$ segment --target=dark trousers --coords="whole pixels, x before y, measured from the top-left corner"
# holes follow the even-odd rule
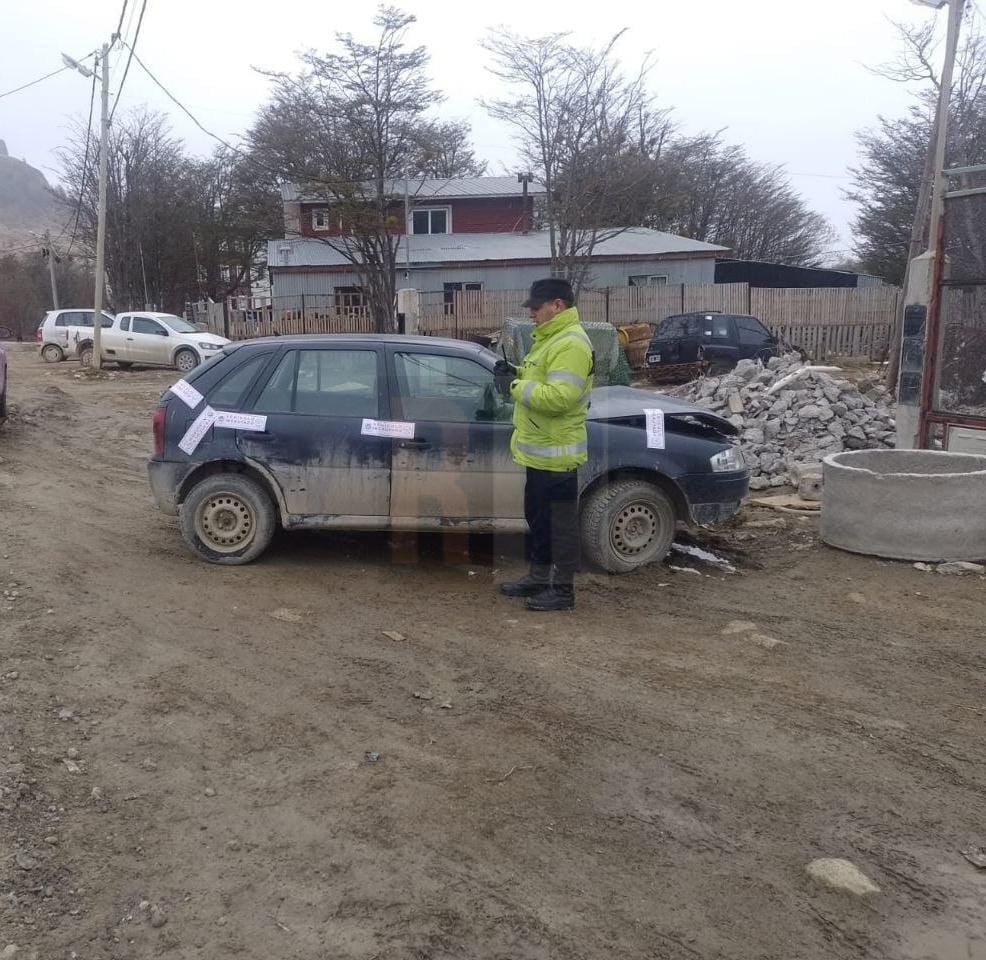
[[[541,470],[528,467],[526,471],[525,500],[525,516],[530,528],[530,556],[532,564],[555,567],[554,579],[556,583],[571,584],[579,564],[580,540],[578,524],[578,482],[577,471],[559,472]]]

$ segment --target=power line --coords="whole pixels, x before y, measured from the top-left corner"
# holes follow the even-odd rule
[[[147,0],[143,0],[140,11],[135,32],[131,42],[127,43],[121,39],[121,42],[129,49],[129,54],[122,78],[112,108],[110,112],[109,121],[111,123],[122,94],[132,60],[135,56],[134,49],[137,43],[147,5]]]
[[[21,86],[0,94],[0,98],[3,98],[31,87],[70,68],[65,65],[39,78]]]
[[[84,198],[88,173],[88,166],[90,151],[91,136],[96,86],[96,74],[94,70],[92,81],[88,120],[86,134],[86,142],[83,167],[79,190],[79,195],[76,206],[72,236],[66,253],[66,257],[70,254],[78,233],[81,210]]]
[[[128,5],[128,0],[124,0],[120,14],[118,25],[115,33],[118,38],[122,36],[121,30]]]

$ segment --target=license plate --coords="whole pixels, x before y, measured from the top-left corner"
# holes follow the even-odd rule
[[[655,364],[660,363],[661,359],[661,354],[658,353],[654,354],[648,354],[646,359],[649,364]]]

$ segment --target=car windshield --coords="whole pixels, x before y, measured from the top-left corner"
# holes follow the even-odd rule
[[[174,315],[162,315],[157,318],[171,329],[177,333],[195,333],[199,332],[198,328],[184,319]]]

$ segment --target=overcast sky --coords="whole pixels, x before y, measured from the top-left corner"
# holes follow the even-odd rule
[[[635,66],[649,49],[657,56],[651,84],[664,105],[673,106],[679,123],[689,132],[725,128],[731,141],[743,144],[755,159],[783,164],[808,202],[829,218],[840,234],[839,248],[850,246],[853,208],[840,197],[856,154],[854,132],[874,123],[878,113],[897,114],[907,108],[911,91],[869,74],[862,66],[892,59],[898,44],[889,17],[914,22],[931,15],[906,0],[649,0],[620,0],[578,5],[560,0],[503,0],[487,6],[429,0],[406,0],[401,6],[419,18],[410,38],[429,47],[433,80],[449,97],[439,113],[470,119],[478,154],[491,163],[491,173],[513,167],[514,152],[507,131],[486,117],[476,100],[497,93],[478,40],[502,24],[529,35],[569,29],[580,42],[597,44],[623,26],[630,29],[618,48],[627,67]],[[137,48],[143,61],[207,128],[229,139],[245,130],[268,85],[251,67],[292,70],[297,50],[330,48],[336,31],[370,34],[373,4],[285,0],[274,3],[255,0],[149,0]],[[115,29],[123,0],[7,0],[2,17],[6,44],[0,63],[0,93],[59,67],[61,50],[78,57],[98,46]],[[41,168],[52,182],[58,179],[57,148],[64,142],[70,117],[87,114],[90,83],[70,70],[0,101],[0,134],[11,154]],[[212,143],[155,87],[134,62],[126,82],[121,108],[143,103],[170,113],[175,132],[197,152],[207,153]],[[110,56],[112,93],[121,79],[124,53]],[[128,20],[141,1],[131,0]]]

